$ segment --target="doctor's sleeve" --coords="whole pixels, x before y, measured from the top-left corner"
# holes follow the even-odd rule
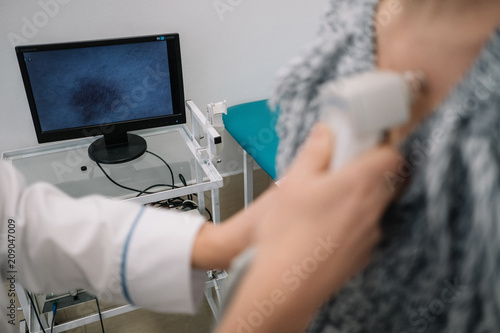
[[[109,302],[121,304],[126,303],[163,312],[193,313],[202,295],[205,273],[191,269],[191,257],[194,240],[204,222],[202,216],[146,208],[132,203],[118,202],[97,196],[74,199],[52,186],[43,183],[26,186],[22,178],[11,166],[0,162],[0,199],[1,229],[0,251],[3,276],[6,272],[7,230],[8,221],[14,226],[17,270],[20,281],[30,291],[44,293],[59,293],[82,288]]]

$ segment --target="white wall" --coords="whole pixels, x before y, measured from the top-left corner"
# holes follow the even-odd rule
[[[180,33],[186,98],[193,99],[202,110],[207,103],[226,99],[230,105],[269,97],[276,70],[299,51],[315,34],[321,14],[326,5],[327,0],[174,0],[36,0],[30,1],[0,0],[0,152],[37,145],[36,138],[12,42],[18,39],[14,44],[29,44],[105,38],[175,32]],[[224,160],[239,161],[240,154],[232,140],[226,138]]]

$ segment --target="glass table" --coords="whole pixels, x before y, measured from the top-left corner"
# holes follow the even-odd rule
[[[200,145],[200,136],[196,129],[196,137],[187,129],[186,125],[176,125],[169,127],[151,130],[134,132],[146,139],[148,147],[147,152],[139,158],[129,162],[111,165],[99,165],[90,159],[87,152],[88,147],[96,138],[89,138],[73,140],[3,153],[3,160],[15,166],[24,176],[28,184],[39,182],[49,182],[74,198],[94,194],[100,194],[112,199],[133,201],[144,204],[197,193],[199,213],[205,214],[205,191],[211,191],[213,222],[220,222],[219,194],[218,189],[223,186],[223,180],[210,158],[206,147]],[[225,271],[209,271],[205,294],[215,317],[218,318],[218,308],[211,294],[214,288],[220,298],[218,281],[227,278]],[[21,306],[30,332],[41,332],[25,290],[20,285],[16,285]],[[56,326],[53,332],[61,332],[71,328],[82,326],[100,320],[97,313]],[[135,310],[131,305],[125,305],[101,312],[104,319]],[[49,311],[48,318],[41,316],[43,326],[48,327],[47,322],[51,322],[51,312]],[[19,330],[24,333],[23,326]]]

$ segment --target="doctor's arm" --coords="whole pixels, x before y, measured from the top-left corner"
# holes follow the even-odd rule
[[[372,250],[380,238],[378,221],[386,207],[393,200],[396,191],[386,181],[387,172],[397,173],[398,155],[395,149],[387,146],[374,149],[335,173],[327,171],[333,142],[328,130],[320,124],[314,131],[283,182],[275,192],[273,207],[259,224],[255,257],[233,298],[217,332],[234,332],[251,328],[253,332],[302,332],[318,307],[345,284],[349,278],[367,264]]]
[[[246,218],[214,229],[201,216],[181,214],[165,210],[150,209],[126,202],[116,202],[96,195],[75,200],[49,184],[35,184],[27,187],[23,179],[14,168],[0,162],[0,264],[6,265],[7,238],[7,227],[9,223],[15,238],[16,264],[20,281],[29,291],[47,293],[61,293],[76,289],[85,289],[106,301],[120,304],[127,303],[164,312],[193,313],[202,297],[207,268],[226,267],[232,258],[251,239],[242,231],[253,226]],[[2,267],[2,276],[8,270]]]

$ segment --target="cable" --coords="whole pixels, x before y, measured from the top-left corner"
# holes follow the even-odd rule
[[[184,205],[187,204],[191,204],[195,206],[195,208],[199,206],[198,205],[197,203],[193,201],[188,199],[189,200],[185,200],[181,203]]]
[[[211,213],[208,208],[205,207],[205,211],[208,213],[209,217],[208,221],[209,221],[213,222],[213,217]],[[179,174],[179,177],[181,181],[184,185],[184,186],[188,186],[187,185],[186,181],[182,174]],[[188,195],[188,200],[192,201],[193,197],[193,195],[197,197],[199,196],[195,193],[191,195]],[[198,207],[198,204],[197,205]]]
[[[187,187],[187,183],[183,175],[181,174],[179,174],[179,178],[183,184],[183,185]],[[211,213],[208,208],[205,208],[206,212],[209,214],[209,218],[208,221],[212,221],[213,223],[213,217]],[[193,200],[193,195],[197,197],[199,196],[195,193],[191,195],[188,195],[188,200]]]
[[[155,156],[163,162],[168,168],[170,172],[172,181],[172,188],[174,188],[175,183],[173,171],[172,170],[168,163],[162,158],[158,155],[149,151],[145,151],[148,153],[154,156]]]
[[[187,187],[187,183],[183,175],[179,173],[179,178],[185,187]],[[190,194],[186,197],[188,197],[188,200],[192,200],[193,198],[191,194]]]
[[[174,174],[170,166],[163,158],[156,154],[150,151],[145,151],[148,153],[156,157],[162,161],[167,167],[169,169],[172,181],[172,185],[160,184],[156,184],[149,187],[144,190],[139,190],[126,186],[120,184],[111,178],[105,171],[102,167],[99,162],[96,162],[96,163],[105,176],[114,184],[119,187],[130,191],[136,192],[138,193],[137,197],[138,197],[144,194],[152,194],[157,192],[148,192],[149,189],[156,187],[171,187],[172,189],[180,187],[175,186]]]
[[[144,190],[140,191],[138,191],[139,193],[135,196],[137,197],[142,196],[140,195],[146,194],[159,193],[157,192],[146,192],[152,188],[157,187],[165,187],[180,188],[176,186],[171,187],[173,186],[169,185],[163,184],[157,184],[155,185],[150,186]]]
[[[132,191],[137,192],[141,192],[141,191],[125,186],[118,183],[111,178],[105,171],[102,167],[99,162],[96,162],[96,163],[103,173],[108,179],[109,180],[114,184],[119,187]],[[150,194],[149,192],[148,194]]]
[[[139,190],[129,187],[120,184],[111,178],[98,162],[96,162],[96,163],[105,176],[114,184],[119,187],[127,190],[139,193],[139,195],[146,194],[153,194],[157,192],[148,192],[147,190],[154,187],[164,186],[168,187],[172,187],[172,185],[160,184],[153,185],[149,187],[145,190]]]
[[[209,208],[205,208],[205,209],[209,215],[209,217],[208,221],[209,221],[213,222],[213,218],[211,212],[207,209]]]
[[[54,333],[53,332],[55,321],[55,317],[57,310],[57,303],[53,303],[53,316],[51,325],[51,329],[50,333]]]
[[[149,192],[149,190],[155,187],[169,187],[173,189],[181,187],[175,186],[174,175],[172,169],[168,163],[164,159],[158,155],[150,151],[145,151],[148,153],[156,157],[162,161],[169,169],[172,181],[172,185],[162,184],[158,184],[152,185],[143,190],[140,190],[126,186],[120,184],[111,178],[98,162],[96,162],[97,165],[102,172],[112,183],[121,188],[138,193],[135,197],[138,197],[144,194],[153,194],[158,192]],[[178,175],[180,180],[185,187],[188,187],[187,182],[184,176],[180,172]],[[180,198],[172,198],[174,199],[167,200],[166,203],[162,203],[159,205],[165,205],[169,206],[175,199],[186,201]],[[212,213],[206,207],[205,209],[209,216],[209,221],[213,221]],[[193,198],[193,195],[197,197],[197,193],[187,195],[188,200],[192,202]],[[150,204],[156,204],[155,202]],[[195,205],[198,207],[198,204]]]
[[[95,298],[96,302],[98,311],[101,325],[102,331],[104,333],[105,333],[103,322],[102,314],[101,311],[99,303],[97,297]]]
[[[39,316],[37,311],[35,307],[35,304],[31,295],[28,291],[27,294],[29,298],[36,317],[41,329],[44,333],[46,333],[45,329],[44,329]]]
[[[187,187],[187,183],[183,175],[181,174],[179,174],[179,178],[185,187],[186,185]]]

